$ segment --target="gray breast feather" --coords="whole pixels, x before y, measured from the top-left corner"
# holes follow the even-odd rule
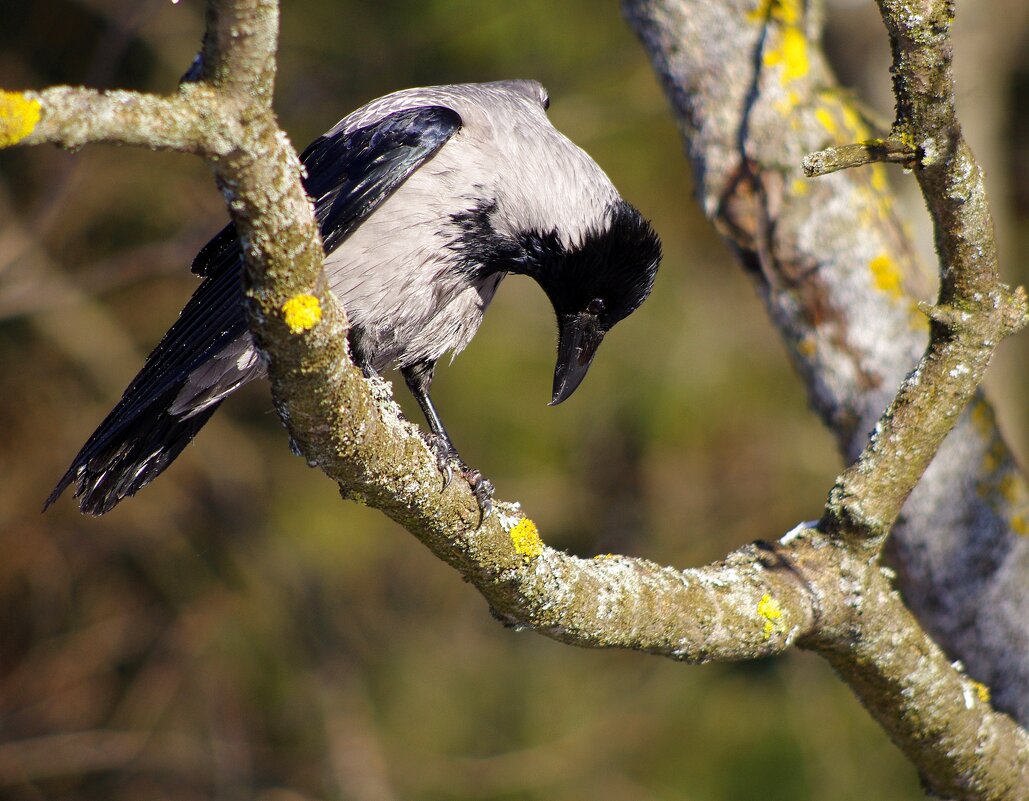
[[[471,208],[486,198],[496,200],[495,224],[501,233],[515,235],[530,228],[544,232],[556,229],[564,245],[574,247],[580,243],[590,227],[595,227],[603,218],[606,208],[620,197],[610,180],[589,155],[552,126],[546,114],[547,92],[537,81],[518,80],[489,83],[443,86],[404,90],[375,100],[339,121],[333,131],[349,131],[372,123],[390,113],[422,105],[442,105],[455,110],[462,118],[462,128],[440,152],[396,193],[401,198],[418,193],[414,179],[430,170],[432,183],[445,171],[453,171],[447,201],[454,207]]]

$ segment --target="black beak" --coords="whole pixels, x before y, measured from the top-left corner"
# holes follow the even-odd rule
[[[559,316],[559,336],[557,361],[554,377],[552,405],[557,405],[570,397],[584,378],[605,333],[597,316],[586,312]]]

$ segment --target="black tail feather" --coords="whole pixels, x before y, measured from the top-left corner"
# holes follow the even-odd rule
[[[122,425],[113,428],[108,424],[123,410],[116,408],[85,444],[44,504],[44,511],[75,481],[75,496],[83,513],[99,516],[108,512],[122,500],[133,495],[156,478],[179,454],[208,420],[220,404],[216,403],[189,417],[174,416],[167,411],[176,393],[170,392],[160,396]]]
[[[220,400],[189,415],[169,412],[194,371],[208,362],[235,340],[247,334],[240,275],[241,263],[237,257],[236,262],[222,261],[207,276],[191,297],[175,323],[150,355],[117,404],[84,445],[45,503],[44,511],[74,482],[81,511],[94,515],[102,515],[157,477],[178,455],[217,409]]]

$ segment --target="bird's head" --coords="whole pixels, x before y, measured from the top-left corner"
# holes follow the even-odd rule
[[[526,272],[538,282],[552,302],[558,321],[558,348],[551,405],[559,404],[568,398],[582,382],[605,335],[616,323],[634,311],[650,294],[661,256],[660,241],[650,225],[634,207],[621,199],[609,207],[601,224],[570,244],[564,244],[556,231],[543,235],[534,234],[522,240],[533,267]]]

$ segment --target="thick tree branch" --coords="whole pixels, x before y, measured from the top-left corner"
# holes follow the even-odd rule
[[[991,799],[1022,800],[1029,785],[1029,734],[1005,715],[990,710],[988,689],[956,670],[944,653],[921,628],[881,570],[869,567],[864,555],[839,547],[832,563],[807,572],[816,587],[824,587],[828,576],[839,583],[821,595],[830,600],[821,617],[824,623],[813,638],[803,644],[824,656],[918,769],[927,788],[940,798],[977,800]]]
[[[814,616],[810,597],[796,577],[775,554],[750,547],[709,568],[680,571],[624,556],[581,560],[548,548],[516,505],[497,503],[498,513],[479,525],[478,505],[466,484],[456,481],[443,493],[437,463],[413,425],[404,420],[385,381],[367,381],[347,356],[342,316],[334,297],[323,292],[321,270],[292,272],[286,293],[281,290],[282,276],[255,271],[254,287],[262,303],[254,321],[272,358],[273,387],[280,412],[306,458],[338,483],[347,497],[383,510],[475,585],[486,598],[497,617],[511,625],[532,629],[559,640],[580,646],[632,648],[688,661],[742,659],[779,652],[810,629]],[[318,297],[321,319],[304,333],[277,322],[277,310],[298,295]]]
[[[39,102],[39,114],[28,131],[2,141],[72,145],[102,141],[166,148],[205,155],[214,170],[244,242],[254,332],[270,356],[273,389],[280,412],[307,458],[336,480],[350,497],[385,510],[479,587],[498,616],[512,625],[532,627],[559,640],[585,646],[628,647],[690,661],[751,658],[780,652],[811,629],[814,618],[811,596],[776,552],[749,547],[708,568],[680,571],[625,557],[580,560],[547,548],[516,505],[498,503],[499,513],[480,526],[477,504],[468,486],[458,481],[443,493],[437,464],[415,427],[403,419],[386,383],[366,380],[348,359],[345,315],[327,288],[322,270],[322,252],[309,201],[301,186],[298,159],[270,110],[277,14],[274,2],[211,2],[204,50],[175,98],[62,89],[11,96],[14,105]],[[204,145],[211,127],[224,137],[216,149]],[[171,133],[157,124],[159,117],[175,113]],[[18,115],[8,115],[15,122],[0,131],[20,131]],[[203,103],[182,102],[181,97],[203,97]]]

